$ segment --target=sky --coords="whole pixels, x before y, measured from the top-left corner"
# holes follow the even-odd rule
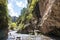
[[[19,17],[17,16],[21,15],[21,10],[25,7],[26,9],[27,5],[27,0],[8,0],[8,5],[9,15]]]

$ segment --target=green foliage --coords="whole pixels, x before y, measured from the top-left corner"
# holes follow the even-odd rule
[[[8,34],[8,26],[9,28],[8,23],[8,16],[9,18],[8,13],[7,4],[7,0],[0,0],[0,40],[7,40]],[[2,37],[3,37],[3,38],[2,39]]]
[[[35,6],[38,1],[39,0],[32,0],[32,1],[29,5],[29,11],[32,12]]]
[[[25,19],[25,14],[21,16],[21,21],[24,21]]]
[[[17,20],[17,22],[18,24],[24,21],[26,17],[27,8],[24,8],[21,10],[21,14]]]
[[[38,3],[38,0],[32,0],[32,1],[31,5],[35,5],[37,1]]]
[[[24,23],[20,23],[18,27],[18,30],[20,30],[24,29]]]
[[[21,11],[21,15],[24,15],[26,13],[27,9],[28,8],[23,8]]]
[[[12,23],[11,26],[12,27],[16,27],[16,23]]]
[[[35,6],[38,1],[39,0],[32,0],[30,1],[31,3],[30,2],[28,8],[24,8],[21,10],[21,14],[18,19],[17,24],[19,24],[18,29],[21,29],[19,30],[24,29],[25,22],[29,22],[33,17],[33,15],[32,11],[33,11]]]
[[[33,16],[31,12],[26,18],[28,19],[26,20],[31,20]]]
[[[4,29],[8,28],[8,15],[7,4],[7,0],[0,0],[0,29]]]
[[[16,23],[11,23],[9,27],[9,29],[13,30],[17,27]]]

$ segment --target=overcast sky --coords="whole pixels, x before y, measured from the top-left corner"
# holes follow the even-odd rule
[[[8,6],[9,14],[12,16],[17,16],[18,17],[21,13],[22,8],[27,7],[27,0],[8,0]]]

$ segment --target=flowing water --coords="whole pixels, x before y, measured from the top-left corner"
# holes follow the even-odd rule
[[[25,34],[21,34],[15,33],[18,31],[12,31],[8,33],[8,39],[6,40],[54,40],[51,38],[46,36],[40,35],[33,35]]]
[[[41,40],[41,37],[39,36],[26,34],[21,34],[15,33],[18,31],[12,31],[8,33],[8,39],[6,40]]]

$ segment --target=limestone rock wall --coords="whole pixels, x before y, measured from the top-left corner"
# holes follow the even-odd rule
[[[42,17],[40,24],[40,31],[45,34],[53,31],[53,32],[58,34],[60,31],[59,32],[60,26],[60,0],[40,0],[39,5],[40,9],[40,13]],[[57,33],[57,31],[58,31],[58,32]]]

